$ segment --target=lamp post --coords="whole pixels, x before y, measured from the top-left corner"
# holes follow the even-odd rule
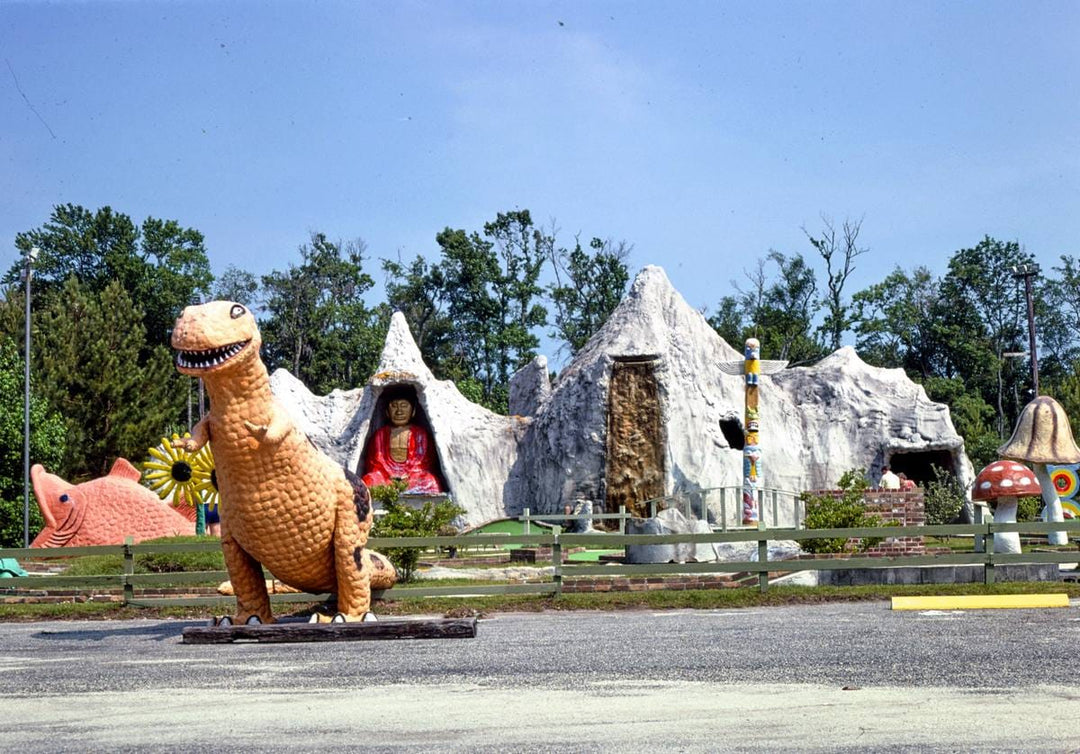
[[[29,547],[30,495],[30,360],[31,324],[31,287],[32,265],[36,260],[40,250],[36,247],[31,247],[26,255],[25,264],[25,333],[24,356],[24,474],[24,547]]]
[[[1038,365],[1036,347],[1036,337],[1031,278],[1039,274],[1041,268],[1036,264],[1014,265],[1011,269],[1013,277],[1018,280],[1023,278],[1025,287],[1029,336],[1029,343],[1033,384],[1033,397],[1037,398],[1039,394],[1039,384]]]

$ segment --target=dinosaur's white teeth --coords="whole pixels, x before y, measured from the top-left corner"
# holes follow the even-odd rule
[[[178,351],[176,357],[176,363],[178,367],[193,369],[207,369],[218,366],[240,353],[250,341],[244,341],[212,349],[185,351]]]

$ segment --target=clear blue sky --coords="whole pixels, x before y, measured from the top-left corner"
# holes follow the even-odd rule
[[[554,220],[567,244],[577,232],[633,242],[632,268],[659,263],[693,307],[712,307],[768,249],[813,254],[800,228],[819,229],[819,215],[864,217],[862,240],[868,246],[850,290],[878,281],[894,266],[928,265],[938,273],[953,250],[974,245],[985,235],[1019,241],[1049,269],[1061,254],[1080,255],[1080,7],[1076,2],[480,2],[6,2],[0,14],[0,270],[15,261],[14,234],[44,224],[54,204],[109,205],[140,221],[151,214],[202,230],[216,274],[232,263],[261,274],[288,265],[311,230],[367,241],[381,290],[378,257],[436,255],[435,234],[445,226],[478,229],[499,211],[528,207],[539,222]]]

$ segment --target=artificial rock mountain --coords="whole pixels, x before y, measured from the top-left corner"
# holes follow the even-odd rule
[[[274,392],[317,445],[348,468],[362,472],[363,453],[385,389],[397,385],[411,386],[432,433],[448,491],[471,525],[523,511],[561,512],[564,506],[590,499],[598,509],[647,498],[741,485],[743,458],[737,442],[743,417],[744,377],[721,372],[718,363],[742,361],[742,353],[726,343],[671,285],[661,267],[648,266],[639,273],[625,299],[552,384],[543,356],[516,373],[511,384],[511,416],[500,416],[467,400],[452,382],[436,380],[425,364],[400,312],[393,317],[378,369],[364,387],[317,397],[284,369],[271,376]],[[931,463],[950,469],[965,486],[975,477],[945,405],[934,403],[902,370],[871,367],[846,346],[813,366],[786,369],[760,379],[760,441],[764,487],[797,490],[833,487],[843,472],[858,467],[875,475],[886,462],[914,477],[927,479]]]

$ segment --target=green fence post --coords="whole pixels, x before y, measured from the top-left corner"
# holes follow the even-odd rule
[[[134,542],[133,537],[125,537],[123,553],[123,575],[122,579],[123,603],[126,607],[134,598],[133,585],[130,580],[134,573],[134,554],[132,548]]]
[[[524,522],[524,534],[527,535],[531,534],[530,527],[530,508],[523,508],[523,514],[522,519]]]
[[[992,521],[986,524],[988,534],[985,539],[986,545],[985,549],[984,572],[984,584],[991,585],[995,583],[994,561],[993,558],[994,555],[996,534],[992,534]]]
[[[976,502],[973,505],[973,523],[977,525],[984,524],[984,508]],[[974,534],[973,541],[974,552],[984,552],[986,545],[986,537],[982,534]]]
[[[562,546],[559,537],[561,533],[561,527],[553,526],[554,540],[552,547],[553,573],[553,582],[556,597],[562,595]]]
[[[722,532],[726,533],[728,529],[727,522],[727,488],[721,488],[721,502],[720,506],[721,510],[721,528]]]
[[[624,536],[626,525],[626,510],[625,505],[620,505],[619,508],[619,534]]]
[[[758,563],[764,566],[764,570],[759,572],[759,589],[761,593],[765,593],[768,588],[768,572],[767,568],[768,556],[768,539],[758,539]],[[764,532],[766,528],[764,521],[760,521],[758,527],[759,532]]]

